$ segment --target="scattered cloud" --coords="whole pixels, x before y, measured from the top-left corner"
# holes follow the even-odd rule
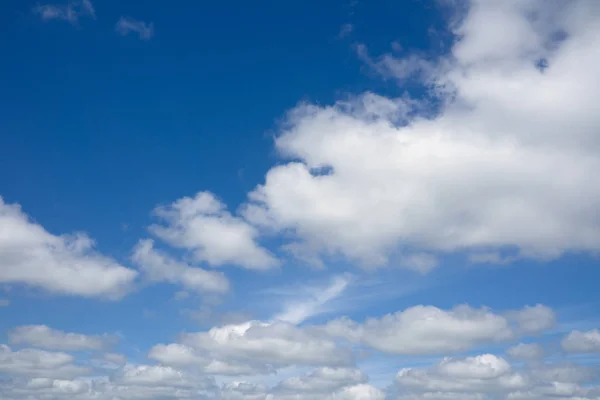
[[[212,194],[208,192],[200,192],[194,197],[184,197],[167,206],[157,207],[154,214],[166,224],[153,224],[149,230],[158,237],[173,246],[189,250],[197,262],[205,262],[212,266],[220,266],[226,264],[238,265],[245,268],[257,270],[265,270],[279,265],[279,261],[268,251],[257,244],[258,231],[252,226],[242,219],[231,215],[226,209],[225,205]]]
[[[340,28],[340,30],[337,36],[338,39],[341,39],[346,37],[350,35],[354,30],[354,25],[353,25],[349,23],[345,23],[347,24],[343,24]]]
[[[520,331],[526,334],[536,334],[550,329],[556,325],[556,316],[552,308],[539,304],[535,306],[526,306],[521,310],[507,313],[507,317],[516,322]]]
[[[230,286],[229,282],[223,273],[212,271],[208,271],[179,262],[173,259],[166,254],[160,251],[155,249],[153,241],[149,239],[139,241],[133,251],[132,258],[135,264],[139,265],[141,271],[148,280],[156,282],[162,281],[180,284],[187,289],[197,291],[203,293],[225,293],[229,290]]]
[[[55,20],[55,19],[67,21],[76,25],[81,17],[88,17],[95,18],[96,15],[94,7],[90,0],[83,0],[79,1],[71,1],[66,4],[47,4],[41,5],[39,4],[32,10],[44,20]]]
[[[34,349],[25,349],[14,351],[9,347],[5,345],[0,345],[0,373],[11,375],[44,378],[70,379],[79,376],[88,374],[89,370],[87,368],[74,365],[75,357],[66,353],[60,352],[51,352]]]
[[[343,338],[352,342],[362,344],[384,352],[409,355],[447,354],[468,350],[480,344],[505,341],[513,338],[515,334],[512,330],[507,319],[486,309],[476,309],[463,305],[447,311],[431,306],[415,306],[393,314],[389,314],[380,318],[369,318],[361,324],[346,318],[333,320],[318,328],[329,336]]]
[[[546,366],[517,371],[503,358],[490,354],[483,354],[478,356],[463,358],[446,358],[430,368],[407,368],[400,371],[396,378],[396,382],[399,400],[436,399],[475,399],[479,400],[494,399],[533,399],[538,400],[554,398],[573,399],[595,399],[599,392],[599,388],[585,383],[593,382],[595,377],[579,367],[561,367],[559,372],[552,367]]]
[[[68,351],[95,350],[103,350],[107,348],[116,341],[116,337],[112,337],[107,335],[101,336],[92,336],[75,333],[68,333],[50,328],[44,325],[28,325],[17,327],[9,331],[8,336],[12,345],[29,346],[45,349]]]
[[[600,353],[600,332],[597,328],[592,330],[583,332],[575,330],[570,333],[562,340],[561,345],[565,351],[573,353]]]
[[[129,291],[137,275],[136,271],[127,268],[93,250],[94,241],[84,234],[80,233],[68,235],[54,235],[48,232],[41,226],[31,221],[16,204],[6,204],[0,197],[0,282],[24,284],[54,293],[88,297],[99,297],[118,299]]]
[[[115,28],[116,32],[124,36],[128,35],[129,33],[133,33],[138,35],[141,40],[148,40],[152,38],[154,34],[154,24],[136,20],[132,18],[126,17],[121,17],[117,23]]]
[[[519,343],[519,344],[508,349],[507,352],[508,356],[514,359],[538,359],[544,357],[544,350],[542,346],[538,344],[534,343],[524,344],[526,343]]]

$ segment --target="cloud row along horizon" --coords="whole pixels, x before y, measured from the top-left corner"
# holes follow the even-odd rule
[[[360,40],[361,24],[338,24],[335,42],[354,40],[352,55],[374,82],[385,82],[395,89],[354,92],[329,103],[303,101],[285,112],[274,138],[275,160],[266,165],[262,179],[246,185],[240,202],[212,187],[200,187],[167,200],[148,188],[147,208],[142,230],[123,228],[106,242],[94,240],[96,227],[61,221],[62,215],[37,220],[35,203],[16,200],[12,191],[0,187],[0,396],[7,400],[452,400],[600,399],[600,181],[600,2],[593,0],[443,0],[434,6],[445,18],[444,51],[401,50],[396,43],[383,53]],[[29,11],[47,24],[60,19],[75,25],[85,17],[100,25],[106,16],[101,5],[86,1],[31,6]],[[153,52],[154,26],[122,16],[113,32],[138,34],[145,52]],[[91,135],[84,140],[105,151]],[[19,185],[37,185],[33,179]]]

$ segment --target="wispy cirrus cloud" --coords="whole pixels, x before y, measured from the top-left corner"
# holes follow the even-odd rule
[[[116,32],[124,36],[128,35],[129,33],[133,33],[138,35],[141,40],[148,40],[152,38],[154,34],[154,23],[147,23],[143,21],[139,21],[129,17],[121,17],[117,23],[115,28]]]
[[[71,1],[66,4],[39,4],[33,8],[33,12],[38,15],[44,20],[64,20],[76,25],[81,17],[88,17],[95,18],[96,16],[95,8],[90,0],[82,0],[80,1]]]

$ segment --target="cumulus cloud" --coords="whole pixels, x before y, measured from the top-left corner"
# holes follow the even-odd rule
[[[117,23],[115,29],[118,33],[124,36],[128,35],[129,33],[133,33],[138,35],[140,39],[145,40],[151,39],[154,34],[154,27],[153,23],[148,23],[141,21],[136,20],[132,18],[126,17],[121,17]]]
[[[101,350],[105,349],[117,339],[114,337],[106,336],[93,336],[75,333],[68,333],[50,328],[44,325],[27,325],[17,327],[9,331],[8,336],[11,344],[23,346],[23,345],[52,350],[74,351],[89,350]]]
[[[361,371],[357,369],[341,368],[330,368],[324,367],[311,372],[303,377],[294,377],[286,379],[280,382],[275,389],[275,392],[292,393],[322,393],[333,392],[344,387],[356,385],[368,382],[368,377]]]
[[[548,364],[536,366],[532,369],[521,369],[517,371],[503,358],[490,354],[484,354],[476,356],[463,358],[445,358],[429,368],[404,368],[396,376],[398,399],[406,400],[429,399],[433,400],[452,399],[547,399],[551,398],[580,399],[595,399],[598,394],[598,387],[589,384],[595,381],[598,374],[589,368],[573,365]]]
[[[418,392],[442,393],[455,392],[461,393],[480,392],[516,391],[528,387],[528,378],[512,371],[511,367],[506,360],[490,354],[485,354],[478,356],[461,359],[445,359],[429,370],[415,369],[401,369],[396,378],[396,383],[403,388]]]
[[[565,351],[575,353],[600,353],[600,332],[597,328],[589,331],[583,332],[575,330],[568,334],[561,342],[561,346]]]
[[[182,343],[197,349],[207,351],[236,361],[248,363],[262,363],[274,366],[301,365],[342,366],[352,363],[352,355],[348,350],[337,346],[334,342],[314,335],[291,324],[282,322],[266,323],[251,321],[246,323],[237,325],[228,325],[213,328],[207,332],[202,332],[182,335]]]
[[[66,4],[49,4],[41,5],[39,4],[32,10],[44,20],[52,20],[56,19],[68,21],[73,24],[77,24],[81,17],[90,17],[95,18],[95,10],[91,0],[83,0],[79,1],[71,1]]]
[[[94,251],[93,242],[88,236],[80,233],[69,235],[54,235],[48,232],[41,226],[31,221],[16,204],[6,204],[0,197],[0,282],[25,284],[55,293],[91,297],[121,298],[128,291],[137,275],[136,271],[126,268],[115,261]]]
[[[208,192],[199,192],[194,198],[184,197],[169,205],[156,208],[155,213],[165,224],[154,224],[149,229],[157,236],[173,246],[190,250],[197,261],[205,262],[212,266],[218,266],[226,264],[238,265],[249,269],[262,270],[274,267],[279,264],[278,260],[265,249],[259,246],[256,242],[258,231],[242,219],[231,215],[226,209],[225,205],[212,194]]]
[[[524,344],[526,343],[519,343],[519,344],[508,349],[507,352],[508,356],[515,359],[538,359],[544,357],[544,350],[542,346],[538,344],[534,343]]]
[[[192,267],[186,264],[177,261],[170,257],[166,254],[154,248],[154,244],[152,240],[147,239],[145,240],[140,240],[134,249],[132,256],[132,260],[138,265],[146,277],[151,281],[157,282],[164,281],[183,285],[187,289],[194,290],[203,293],[226,293],[229,289],[230,285],[225,275],[219,272],[209,271],[196,267]]]
[[[600,78],[594,67],[600,59],[597,47],[599,8],[592,1],[575,1],[563,8],[560,1],[473,1],[463,17],[450,27],[459,38],[443,58],[425,61],[417,55],[406,58],[386,57],[387,73],[400,79],[415,77],[428,87],[440,109],[434,111],[426,101],[389,98],[368,93],[328,106],[301,104],[289,113],[275,144],[280,155],[293,159],[270,169],[264,183],[251,192],[243,215],[250,221],[269,230],[293,233],[292,240],[323,256],[341,255],[367,266],[390,265],[399,249],[430,253],[466,252],[491,254],[510,250],[515,257],[550,259],[567,252],[598,252],[600,248],[600,220],[596,211],[600,200],[600,187],[596,171],[600,170],[598,130],[600,119],[595,106],[600,88]]]
[[[465,305],[456,307],[447,311],[431,306],[417,306],[378,318],[369,318],[362,324],[346,318],[333,320],[318,329],[333,337],[340,337],[356,343],[360,343],[381,351],[397,354],[416,355],[452,353],[467,350],[483,343],[503,341],[514,337],[514,333],[507,319],[486,309],[475,309]]]
[[[354,358],[350,349],[339,346],[333,341],[284,322],[267,323],[256,321],[250,321],[242,324],[233,324],[216,327],[204,332],[182,334],[178,343],[156,345],[150,350],[148,357],[158,361],[162,364],[182,368],[191,368],[218,375],[255,375],[273,372],[286,366],[320,366],[341,367],[353,364]]]
[[[536,334],[552,328],[556,322],[556,316],[552,308],[539,304],[535,306],[525,306],[522,310],[510,312],[508,314],[508,318],[516,322],[520,331],[527,334]]]
[[[221,399],[226,400],[381,400],[385,399],[385,393],[381,390],[374,387],[368,384],[363,383],[347,386],[332,392],[327,390],[307,393],[308,392],[298,391],[289,393],[281,392],[279,387],[275,388],[271,390],[265,386],[242,381],[234,381],[223,386],[219,394]]]
[[[89,373],[89,369],[74,364],[75,358],[71,355],[61,352],[50,352],[42,350],[32,349],[25,349],[14,351],[8,346],[4,345],[0,345],[0,373],[12,376],[24,376],[46,378],[69,379]]]

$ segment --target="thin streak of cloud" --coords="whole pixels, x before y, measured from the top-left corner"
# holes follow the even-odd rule
[[[53,20],[62,20],[70,22],[72,24],[78,24],[80,17],[90,17],[95,19],[96,15],[95,8],[90,0],[84,0],[80,1],[71,1],[66,4],[39,4],[33,8],[33,12],[41,17],[41,19],[46,21]]]
[[[132,18],[126,17],[121,17],[117,23],[115,29],[115,31],[123,36],[133,33],[137,34],[141,40],[148,40],[152,38],[154,34],[154,24],[136,20]]]
[[[333,279],[329,286],[325,288],[319,287],[313,287],[308,292],[308,298],[300,298],[290,302],[286,305],[283,311],[274,316],[274,320],[289,322],[295,324],[299,324],[317,315],[323,314],[326,310],[324,306],[329,302],[338,297],[344,292],[350,283],[350,276],[338,276]]]
[[[344,38],[350,35],[354,30],[354,25],[350,24],[351,23],[347,23],[343,25],[342,25],[338,34],[337,38],[340,39]]]

